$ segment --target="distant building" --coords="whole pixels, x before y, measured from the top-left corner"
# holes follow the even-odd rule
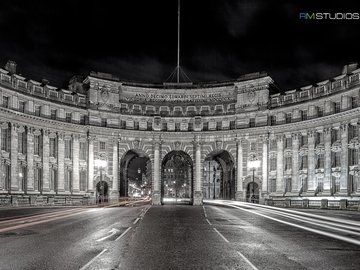
[[[151,195],[154,204],[160,204],[165,196],[188,196],[191,203],[201,206],[203,198],[213,197],[214,177],[216,198],[247,200],[254,195],[258,197],[260,202],[284,206],[358,207],[360,190],[359,175],[359,106],[360,70],[356,64],[346,65],[342,73],[333,78],[296,89],[281,92],[270,76],[263,72],[244,75],[234,81],[210,83],[151,84],[125,82],[109,74],[92,72],[85,79],[77,76],[71,79],[68,90],[50,86],[48,81],[39,82],[16,75],[16,62],[9,61],[4,70],[0,68],[0,127],[1,148],[0,155],[0,205],[53,204],[83,204],[96,202],[100,180],[105,184],[106,195],[111,201],[128,194],[128,168],[132,159],[139,157],[146,157],[146,177],[151,183]],[[105,160],[107,164],[100,176],[100,168],[95,166],[96,159]],[[249,161],[259,160],[259,167],[251,169]]]

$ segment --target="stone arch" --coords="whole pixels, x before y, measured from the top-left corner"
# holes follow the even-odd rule
[[[132,183],[137,186],[138,185],[137,189],[142,188],[144,193],[140,195],[150,195],[152,187],[153,181],[152,169],[153,165],[153,159],[146,153],[148,152],[141,149],[129,149],[129,150],[121,154],[119,163],[120,165],[119,173],[120,195],[125,197],[129,196],[129,181],[136,180],[136,183]],[[137,172],[137,179],[136,176],[136,171],[130,166],[133,161],[138,158],[142,159],[141,166],[140,172]],[[131,189],[135,188],[134,185]],[[134,176],[134,179],[131,178]]]
[[[248,175],[243,178],[243,184],[244,196],[247,202],[259,203],[261,193],[262,179],[261,177],[255,175],[254,178],[252,175]]]
[[[193,203],[194,177],[193,166],[194,168],[194,163],[190,155],[186,152],[182,150],[174,150],[169,152],[162,158],[161,163],[161,193],[162,203],[170,202],[181,203]]]
[[[219,199],[235,199],[236,185],[235,160],[231,153],[225,150],[217,148],[213,151],[208,153],[203,162],[204,166],[203,188],[203,193],[206,198]]]

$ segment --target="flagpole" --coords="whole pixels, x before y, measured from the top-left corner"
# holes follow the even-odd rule
[[[177,50],[177,83],[179,83],[180,67],[180,0],[178,0],[178,31],[177,35],[178,33]]]

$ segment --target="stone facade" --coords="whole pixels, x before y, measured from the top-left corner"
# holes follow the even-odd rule
[[[288,91],[282,92],[265,72],[245,75],[231,82],[196,84],[145,84],[124,82],[109,74],[91,72],[85,79],[73,77],[67,90],[50,86],[46,80],[38,82],[24,78],[11,69],[0,69],[0,134],[1,142],[0,161],[0,205],[51,204],[86,204],[96,202],[98,181],[105,181],[109,189],[109,200],[117,200],[120,194],[127,195],[121,189],[127,162],[123,159],[129,151],[148,157],[152,173],[152,199],[154,204],[162,204],[162,170],[164,157],[172,151],[180,151],[190,157],[193,165],[192,176],[192,204],[202,205],[204,176],[204,160],[217,159],[226,175],[229,199],[246,200],[249,182],[255,182],[259,188],[260,202],[284,206],[319,206],[344,205],[355,208],[359,206],[360,185],[359,178],[359,161],[360,69],[355,65],[347,65],[339,76],[311,85]],[[107,166],[101,172],[94,162],[98,159],[107,160]],[[249,168],[249,160],[259,160],[261,165],[257,168]]]

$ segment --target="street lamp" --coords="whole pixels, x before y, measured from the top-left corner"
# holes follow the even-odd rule
[[[107,166],[107,162],[106,160],[102,160],[99,159],[95,160],[95,166],[99,168],[100,172],[100,202],[104,200],[104,189],[102,176],[102,172],[103,168],[104,168]]]
[[[254,183],[255,173],[256,168],[260,167],[260,160],[251,160],[249,161],[248,162],[248,167],[253,171],[252,188],[252,193],[251,200],[253,204],[255,201]]]

